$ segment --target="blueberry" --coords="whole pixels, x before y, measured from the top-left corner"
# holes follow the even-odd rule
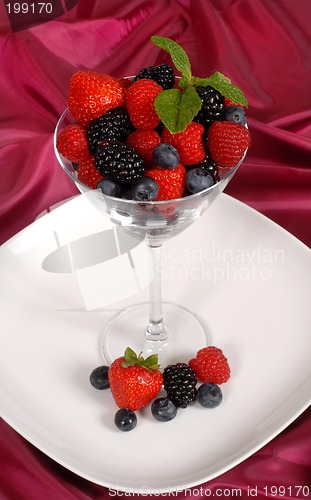
[[[177,149],[170,144],[162,143],[154,148],[153,153],[153,157],[156,163],[166,169],[173,169],[178,166],[180,162],[180,158]]]
[[[175,417],[177,413],[177,409],[173,402],[169,399],[166,397],[162,397],[153,401],[152,405],[151,406],[151,410],[153,417],[157,420],[161,422],[166,422],[171,420]]]
[[[109,385],[108,375],[109,367],[107,366],[99,366],[92,371],[90,375],[90,382],[93,387],[97,389],[101,390],[109,388],[110,384]]]
[[[137,423],[137,418],[135,412],[129,409],[125,408],[126,409],[120,409],[116,412],[114,420],[114,422],[117,428],[122,431],[127,432],[132,430],[136,427]]]
[[[215,384],[211,383],[203,383],[198,389],[197,395],[197,399],[200,405],[206,408],[214,408],[218,406],[221,402],[223,397],[222,392],[219,386]]]
[[[97,184],[97,188],[100,188],[103,194],[111,196],[118,197],[121,195],[121,185],[117,182],[115,180],[108,178],[106,178],[102,180]]]
[[[132,198],[137,201],[153,201],[157,196],[159,191],[159,187],[157,183],[152,177],[144,176],[137,180],[132,184],[131,189]]]
[[[214,184],[214,180],[212,175],[207,171],[201,168],[193,168],[187,172],[186,177],[186,187],[189,192],[193,194],[201,191],[210,187]]]
[[[246,123],[246,116],[245,112],[241,107],[235,106],[228,106],[224,111],[222,116],[222,120],[227,121],[231,121],[244,126]]]

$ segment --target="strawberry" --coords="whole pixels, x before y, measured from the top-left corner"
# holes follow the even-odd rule
[[[191,359],[188,363],[195,373],[198,379],[203,382],[208,382],[216,384],[220,384],[226,382],[230,377],[230,369],[228,361],[221,349],[214,346],[209,346],[203,348],[198,351],[195,358]]]
[[[94,156],[89,156],[88,158],[79,163],[77,170],[78,176],[78,180],[92,189],[96,189],[99,182],[104,179],[100,173],[95,166],[94,161]]]
[[[131,133],[127,139],[126,143],[135,149],[139,155],[144,161],[146,166],[149,167],[155,166],[155,162],[153,158],[153,149],[161,143],[161,138],[158,133],[154,130],[150,129],[142,130],[144,129],[138,129]]]
[[[123,105],[125,100],[125,92],[121,83],[115,78],[109,75],[88,71],[79,71],[71,77],[69,86],[68,103],[68,107],[77,122],[81,125],[89,127],[90,121],[104,114],[111,109]]]
[[[159,187],[159,191],[155,201],[162,201],[174,199],[182,197],[185,187],[185,181],[186,171],[185,167],[180,163],[176,168],[168,170],[160,167],[148,170],[145,175],[153,178],[157,182]]]
[[[140,129],[154,129],[160,124],[160,120],[155,109],[154,102],[157,95],[163,90],[162,87],[152,80],[148,79],[141,79],[134,82],[128,90],[126,96],[126,105],[131,121],[135,128]]]
[[[221,167],[232,167],[236,166],[243,156],[250,143],[250,137],[249,130],[242,125],[229,121],[215,121],[210,127],[208,131],[207,146],[214,161]]]
[[[163,380],[163,376],[159,369],[158,359],[158,355],[152,355],[144,359],[141,355],[141,353],[137,356],[135,352],[128,347],[125,351],[124,356],[118,358],[111,364],[108,374],[109,382],[112,393],[116,403],[119,408],[126,408],[133,411],[139,410],[145,406],[155,398],[162,388]]]
[[[190,165],[198,163],[204,159],[205,155],[205,151],[202,136],[205,128],[200,123],[190,122],[184,131],[173,134],[165,127],[162,133],[162,142],[171,144],[173,146],[177,149],[180,156],[181,163],[185,165]]]
[[[62,154],[66,158],[70,161],[78,163],[87,158],[89,155],[88,143],[86,133],[86,129],[78,124],[72,124],[65,127],[59,135],[57,139],[56,145],[58,152]]]

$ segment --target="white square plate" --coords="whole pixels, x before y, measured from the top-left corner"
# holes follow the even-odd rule
[[[179,412],[174,420],[165,424],[155,421],[147,408],[139,412],[137,428],[128,434],[118,431],[113,422],[116,406],[109,391],[96,391],[89,383],[90,372],[102,363],[100,348],[100,333],[105,323],[118,308],[148,299],[147,260],[144,254],[132,262],[109,258],[90,267],[96,282],[96,297],[101,293],[99,302],[94,301],[89,279],[79,280],[79,274],[52,267],[51,255],[66,245],[101,232],[107,235],[114,229],[80,195],[44,216],[0,247],[1,292],[0,405],[2,417],[18,432],[39,449],[70,470],[95,483],[115,489],[148,493],[172,491],[194,486],[216,477],[241,462],[278,434],[309,406],[311,381],[310,291],[311,257],[309,249],[273,222],[223,193],[210,209],[186,231],[165,244],[163,251],[163,298],[183,305],[203,317],[210,329],[213,344],[222,348],[231,365],[232,377],[223,387],[223,403],[212,411],[195,404]],[[117,282],[122,286],[122,276],[129,285],[121,297],[115,291]]]

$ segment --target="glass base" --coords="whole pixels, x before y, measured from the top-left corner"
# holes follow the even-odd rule
[[[123,355],[126,348],[130,346],[137,354],[143,352],[144,358],[152,354],[158,354],[161,367],[163,368],[169,364],[180,362],[187,362],[193,357],[199,349],[210,344],[210,337],[207,329],[203,322],[194,314],[185,308],[176,304],[168,303],[162,303],[163,312],[163,316],[168,335],[166,340],[145,340],[144,335],[148,324],[149,316],[149,303],[138,304],[127,308],[116,314],[109,322],[102,333],[101,340],[101,347],[104,358],[107,365],[111,364],[113,360]]]

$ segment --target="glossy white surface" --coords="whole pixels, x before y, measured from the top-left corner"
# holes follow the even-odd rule
[[[148,253],[142,243],[119,257],[107,254],[103,263],[94,258],[92,267],[87,253],[85,262],[75,266],[72,260],[73,243],[88,235],[111,230],[110,224],[91,208],[82,195],[57,208],[31,225],[0,248],[0,302],[2,326],[0,336],[0,415],[25,438],[62,465],[93,482],[115,489],[149,492],[170,491],[200,484],[215,477],[238,464],[274,437],[310,405],[311,372],[310,363],[311,339],[310,335],[311,311],[309,306],[311,265],[310,250],[275,224],[244,205],[223,194],[199,220],[164,246],[163,263],[163,300],[179,303],[203,317],[209,328],[213,344],[221,347],[229,359],[232,371],[231,380],[222,386],[224,402],[215,410],[207,410],[195,405],[180,411],[173,421],[163,424],[153,420],[148,407],[139,412],[137,429],[128,433],[119,432],[112,422],[116,408],[109,391],[97,391],[89,384],[89,373],[102,362],[100,351],[100,334],[105,323],[121,307],[148,299]],[[71,241],[66,259],[53,260],[50,255]],[[68,272],[68,257],[76,272]],[[96,293],[88,288],[96,282]]]

